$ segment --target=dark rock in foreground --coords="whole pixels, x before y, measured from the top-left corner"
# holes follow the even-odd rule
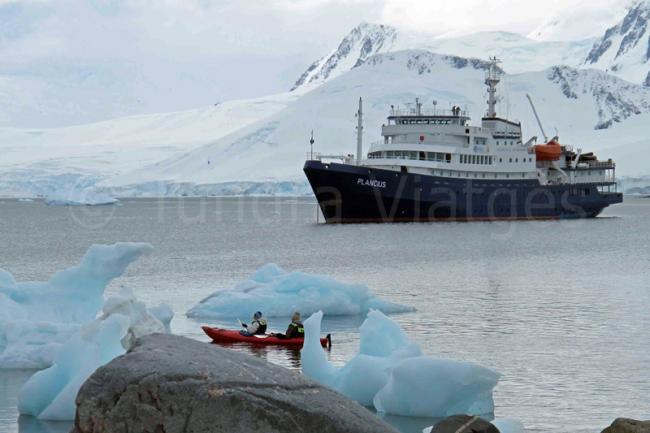
[[[143,432],[160,433],[201,432],[256,433],[312,432],[333,433],[396,433],[393,429],[360,405],[291,371],[256,358],[216,346],[173,335],[155,334],[141,338],[128,353],[115,359],[105,366],[98,369],[82,386],[76,399],[77,409],[73,433],[124,433]]]
[[[437,423],[432,429],[430,433],[500,433],[498,429],[492,424],[477,416],[461,415],[455,415],[446,418]]]
[[[618,418],[613,422],[611,426],[606,428],[602,433],[650,433],[650,421],[639,421],[631,419],[622,418]]]

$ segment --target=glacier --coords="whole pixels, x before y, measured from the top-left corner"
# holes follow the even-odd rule
[[[83,324],[93,321],[102,307],[105,288],[112,280],[122,275],[126,269],[132,262],[153,249],[151,245],[144,243],[118,243],[111,245],[92,245],[87,251],[78,265],[57,272],[46,282],[17,282],[9,272],[0,269],[0,368],[44,368],[50,366],[61,347]]]
[[[132,292],[125,288],[118,295],[108,298],[104,303],[101,316],[92,322],[84,325],[67,341],[63,345],[57,355],[52,366],[36,373],[26,382],[19,394],[18,408],[20,413],[47,420],[73,420],[75,415],[75,399],[82,384],[96,369],[122,354],[132,346],[136,338],[147,334],[166,331],[166,325],[149,312],[144,303],[137,301]]]
[[[317,312],[304,322],[305,330],[305,341],[301,355],[303,374],[341,393],[365,406],[373,406],[379,412],[394,415],[418,417],[442,417],[458,413],[464,413],[476,415],[489,414],[494,411],[492,392],[498,381],[499,373],[473,363],[442,359],[422,355],[419,345],[411,341],[398,325],[379,311],[371,310],[360,328],[360,349],[358,354],[342,367],[336,367],[330,364],[318,341],[323,313]]]
[[[230,289],[218,291],[208,296],[188,311],[186,316],[196,318],[226,318],[249,317],[254,311],[262,311],[266,317],[290,317],[294,311],[298,311],[305,316],[321,310],[328,316],[354,315],[365,314],[371,309],[380,310],[388,314],[414,311],[414,308],[378,299],[366,286],[341,283],[329,277],[301,272],[287,272],[276,264],[270,263],[259,269],[248,279]]]
[[[84,189],[80,190],[69,190],[59,191],[45,197],[45,204],[51,206],[89,206],[110,205],[119,203],[119,200],[104,192],[99,191],[99,192],[92,189]]]

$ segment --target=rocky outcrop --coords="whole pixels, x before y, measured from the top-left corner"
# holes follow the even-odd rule
[[[446,418],[434,425],[430,433],[500,433],[498,429],[492,424],[477,416],[461,415],[455,415]]]
[[[650,421],[639,421],[631,419],[621,418],[617,418],[611,425],[601,432],[604,433],[650,433]]]
[[[140,338],[128,353],[115,359],[105,366],[98,369],[82,386],[76,399],[77,409],[73,433],[104,433],[149,432],[153,433],[210,432],[247,433],[264,432],[393,433],[397,432],[358,404],[291,371],[257,358],[216,346],[173,335],[155,334]]]

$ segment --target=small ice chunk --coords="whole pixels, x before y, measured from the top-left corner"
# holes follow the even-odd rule
[[[423,356],[419,346],[409,338],[397,324],[380,312],[372,310],[360,328],[360,352],[345,365],[337,368],[329,363],[318,341],[322,314],[318,312],[305,321],[305,341],[302,351],[302,369],[304,374],[321,383],[366,406],[374,406],[377,411],[393,415],[429,417],[441,417],[459,413],[476,414],[489,414],[493,412],[492,391],[498,380],[499,374],[477,364]]]
[[[360,328],[360,352],[341,368],[332,367],[328,362],[318,340],[314,336],[320,336],[322,313],[317,313],[305,321],[305,341],[302,352],[301,360],[304,374],[366,406],[372,406],[374,397],[388,381],[390,368],[401,360],[409,357],[421,355],[420,347],[407,337],[399,326],[379,311],[371,310]]]
[[[106,300],[102,309],[102,315],[94,321],[81,327],[62,347],[58,353],[52,366],[36,373],[24,384],[19,396],[19,413],[35,416],[40,419],[53,420],[73,420],[75,413],[75,399],[79,389],[84,382],[96,369],[122,354],[131,347],[136,338],[150,333],[165,332],[165,325],[149,313],[144,303],[137,301],[130,289],[123,289],[119,294]]]
[[[457,414],[480,415],[493,413],[494,407],[492,392],[498,381],[499,374],[489,369],[472,363],[422,356],[404,360],[392,368],[388,382],[377,394],[374,399],[374,406],[380,412],[406,416],[429,417],[445,417]]]
[[[84,326],[69,340],[64,344],[51,367],[36,373],[28,380],[20,391],[18,407],[20,413],[33,416],[41,419],[56,420],[74,420],[75,410],[74,401],[79,389],[85,380],[99,367],[125,352],[120,340],[125,337],[129,324],[129,318],[119,314],[115,314],[105,319],[96,321]]]
[[[173,310],[169,305],[165,304],[161,304],[156,306],[150,307],[148,309],[149,314],[153,315],[157,319],[163,324],[167,333],[171,333],[171,322],[173,318],[174,314]]]
[[[142,243],[117,243],[113,245],[94,245],[90,247],[78,265],[56,273],[47,282],[16,282],[9,272],[0,270],[0,368],[45,368],[51,364],[56,353],[62,344],[70,338],[81,325],[94,320],[103,303],[103,295],[106,287],[113,279],[122,275],[130,263],[152,250],[151,245]]]
[[[263,311],[266,317],[289,317],[295,311],[299,311],[306,316],[321,310],[327,316],[365,314],[371,309],[378,309],[388,314],[414,311],[413,308],[382,300],[376,297],[366,286],[342,283],[328,277],[301,272],[288,272],[274,264],[267,264],[256,271],[250,279],[242,282],[230,289],[216,292],[203,300],[187,312],[188,317],[222,318],[247,317],[254,311]]]
[[[525,428],[523,424],[519,421],[514,419],[508,418],[495,418],[491,423],[498,429],[500,433],[525,433]]]

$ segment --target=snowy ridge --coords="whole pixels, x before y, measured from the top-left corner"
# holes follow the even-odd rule
[[[336,76],[363,63],[368,57],[381,52],[389,51],[397,37],[397,29],[385,25],[362,23],[350,31],[337,48],[329,54],[313,63],[298,79],[291,90],[308,85],[314,86],[322,83],[328,79]]]
[[[478,57],[487,59],[490,55],[500,57],[507,72],[514,73],[543,70],[554,64],[577,66],[581,64],[593,44],[594,39],[574,41],[537,41],[515,33],[503,32],[482,32],[454,38],[435,37],[431,35],[401,30],[385,25],[362,23],[345,36],[339,46],[325,56],[311,64],[295,83],[291,90],[302,89],[311,89],[352,69],[361,65],[374,55],[405,50],[425,50],[437,53],[463,57]]]
[[[630,83],[595,70],[577,70],[567,67],[555,66],[548,71],[548,78],[560,86],[564,95],[570,99],[577,99],[583,95],[593,99],[597,108],[599,122],[595,125],[595,129],[608,129],[614,122],[619,123],[632,116],[650,112],[650,91]]]
[[[610,70],[614,74],[630,81],[643,84],[650,87],[650,1],[643,0],[632,6],[621,22],[607,30],[602,38],[596,42],[585,60],[585,65]]]

